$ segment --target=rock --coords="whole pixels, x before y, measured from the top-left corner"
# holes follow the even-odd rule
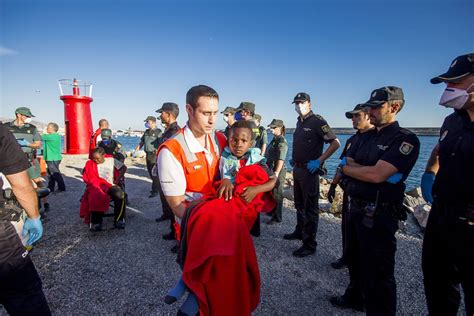
[[[418,187],[414,189],[406,192],[405,194],[404,201],[403,203],[407,206],[412,209],[419,205],[427,204],[426,203],[426,202],[423,198],[421,193],[421,189]]]
[[[414,208],[414,212],[413,214],[417,220],[420,226],[424,229],[426,228],[426,225],[431,207],[429,204],[422,204],[424,205],[419,205]]]

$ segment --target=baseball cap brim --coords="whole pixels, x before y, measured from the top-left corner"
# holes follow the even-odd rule
[[[296,100],[295,100],[291,103],[293,104],[297,102],[303,101],[301,102],[309,101],[306,99],[298,99]]]
[[[381,100],[383,101],[373,101],[362,104],[364,105],[364,107],[376,108],[382,105],[388,101]]]
[[[364,111],[360,110],[352,110],[354,111],[349,111],[345,113],[346,118],[351,119],[353,114],[356,114]]]
[[[471,74],[470,72],[467,72],[463,74],[458,74],[450,73],[449,71],[445,73],[436,77],[433,78],[429,81],[433,84],[438,84],[444,82],[455,82],[463,79]]]

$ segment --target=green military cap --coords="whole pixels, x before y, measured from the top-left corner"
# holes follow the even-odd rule
[[[157,122],[156,121],[156,117],[152,116],[149,116],[144,120],[145,122],[150,120],[151,121]]]
[[[262,116],[258,114],[254,114],[254,118],[260,122],[261,122]]]
[[[110,129],[102,129],[101,132],[101,137],[104,138],[111,138],[112,136],[112,130]]]
[[[245,110],[254,113],[255,111],[255,104],[251,102],[241,102],[239,106],[236,110],[236,112],[241,112],[239,111]]]
[[[232,114],[236,112],[236,109],[232,107],[227,107],[224,109],[225,110],[220,113],[224,114]]]
[[[15,114],[20,114],[30,117],[35,117],[31,112],[29,108],[25,107],[20,107],[15,110]]]
[[[354,109],[354,110],[346,112],[345,114],[346,118],[351,119],[352,119],[353,114],[358,114],[356,113],[363,112],[368,113],[369,107],[363,105],[365,104],[357,104]]]
[[[268,127],[273,128],[278,127],[282,127],[284,126],[284,122],[281,120],[277,119],[273,119],[269,125],[268,126]]]

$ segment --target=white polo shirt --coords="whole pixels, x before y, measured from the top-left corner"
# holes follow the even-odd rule
[[[167,148],[161,149],[157,158],[157,163],[159,176],[161,187],[165,196],[178,196],[185,195],[187,201],[191,201],[200,198],[203,194],[192,192],[186,192],[186,180],[183,167],[180,163]],[[208,134],[206,144],[208,148],[203,147],[195,137],[187,124],[184,128],[184,139],[190,151],[194,154],[204,152],[209,165],[212,165],[213,157],[211,150],[211,141]]]

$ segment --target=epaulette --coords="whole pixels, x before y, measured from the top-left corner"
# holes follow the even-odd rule
[[[410,135],[414,134],[413,132],[409,130],[404,128],[400,128],[399,132],[400,131],[402,133],[406,135]]]
[[[324,119],[321,115],[317,114],[315,114],[316,118],[317,118],[321,120],[325,120]]]

